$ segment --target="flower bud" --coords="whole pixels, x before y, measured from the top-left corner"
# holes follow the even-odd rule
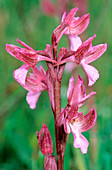
[[[49,154],[45,156],[44,165],[45,170],[57,170],[57,166],[55,156],[50,154]]]
[[[50,152],[50,155],[53,151],[53,145],[50,133],[46,125],[44,123],[39,133],[37,132],[36,132],[39,145],[39,147],[43,155],[49,154]]]

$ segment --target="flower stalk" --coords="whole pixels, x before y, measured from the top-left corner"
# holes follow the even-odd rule
[[[65,141],[63,140],[65,135],[66,134],[62,132],[64,132],[63,126],[57,123],[59,117],[61,112],[61,82],[57,80],[56,80],[54,84],[54,92],[55,96],[54,94],[55,98],[54,97],[55,101],[55,137],[56,143],[57,159],[57,169],[59,170],[63,170],[63,166],[64,158],[65,146],[63,145],[66,145]]]

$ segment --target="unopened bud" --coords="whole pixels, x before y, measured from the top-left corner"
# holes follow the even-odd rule
[[[43,155],[49,154],[50,152],[50,155],[53,151],[53,145],[50,133],[46,125],[44,123],[39,133],[37,132],[36,132],[39,145],[39,147]]]
[[[55,157],[56,156],[52,155],[49,154],[45,156],[44,165],[45,170],[57,170],[57,166]]]

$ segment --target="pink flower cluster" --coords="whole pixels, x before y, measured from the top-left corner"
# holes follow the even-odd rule
[[[67,93],[68,105],[60,110],[61,106],[60,94],[61,82],[64,69],[67,62],[69,62],[66,68],[68,70],[73,68],[77,65],[81,65],[86,73],[89,81],[88,86],[92,86],[96,81],[99,77],[98,70],[89,64],[99,58],[107,49],[107,44],[101,44],[96,46],[92,46],[92,42],[96,36],[91,37],[83,43],[78,35],[82,33],[88,26],[90,17],[89,14],[84,15],[80,18],[75,16],[78,9],[77,7],[73,9],[66,15],[66,12],[63,13],[61,24],[53,31],[52,38],[52,45],[47,44],[45,50],[40,50],[36,51],[21,41],[17,39],[17,41],[25,48],[21,48],[17,46],[7,44],[6,49],[11,55],[25,63],[20,68],[14,71],[13,75],[15,80],[24,88],[28,91],[26,99],[31,109],[36,108],[36,104],[40,95],[42,91],[48,91],[49,97],[55,120],[55,127],[58,129],[63,126],[64,128],[64,134],[56,130],[57,137],[61,133],[62,136],[66,137],[72,131],[74,138],[73,144],[75,148],[80,148],[82,153],[87,153],[87,150],[89,143],[85,137],[80,133],[86,131],[92,127],[95,123],[96,119],[96,112],[94,108],[89,111],[89,113],[84,116],[82,112],[80,113],[78,112],[78,108],[82,107],[87,99],[91,97],[97,93],[94,91],[87,95],[85,85],[83,80],[79,74],[77,81],[74,86],[74,80],[73,75],[70,79]],[[39,144],[40,150],[45,156],[45,167],[49,167],[52,163],[56,170],[56,164],[55,157],[51,155],[53,149],[51,137],[47,127],[44,123],[40,133],[37,133]],[[69,37],[71,45],[70,51],[63,47],[62,47],[57,55],[57,47],[59,42],[61,38],[65,34]],[[38,62],[43,60],[47,62],[48,69],[46,73],[41,65],[39,70],[36,65]],[[29,73],[29,76],[27,76],[29,68],[32,68],[32,73]],[[58,144],[57,146],[57,155],[58,153]],[[60,140],[58,137],[55,139]],[[62,148],[64,153],[63,146]]]

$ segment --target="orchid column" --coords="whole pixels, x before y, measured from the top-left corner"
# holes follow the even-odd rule
[[[17,39],[20,44],[24,46],[24,49],[13,45],[6,44],[6,49],[11,55],[25,63],[19,69],[15,70],[13,75],[16,81],[25,88],[28,92],[26,99],[31,109],[35,109],[39,97],[42,91],[48,91],[49,97],[50,102],[54,117],[55,123],[55,136],[56,142],[57,160],[57,164],[56,161],[55,156],[52,155],[53,149],[52,141],[49,130],[44,123],[40,132],[36,132],[39,144],[40,149],[45,158],[44,164],[45,170],[55,170],[53,169],[63,170],[63,166],[65,150],[67,140],[70,132],[73,132],[74,140],[73,144],[75,148],[80,148],[82,153],[83,154],[87,153],[87,150],[89,143],[85,137],[81,133],[91,128],[94,124],[96,120],[96,113],[95,108],[91,109],[84,117],[83,112],[79,113],[78,108],[84,105],[85,101],[92,96],[96,94],[94,91],[87,95],[86,94],[86,90],[84,81],[79,74],[76,84],[74,84],[74,78],[75,77],[71,76],[69,83],[67,94],[68,103],[66,107],[61,109],[61,82],[66,62],[72,62],[74,67],[77,65],[82,65],[88,77],[89,82],[88,86],[92,86],[99,77],[99,73],[94,67],[88,64],[94,61],[98,58],[106,51],[107,45],[105,44],[101,44],[96,46],[92,46],[92,42],[96,36],[91,37],[83,43],[78,35],[82,33],[87,27],[89,22],[89,14],[84,15],[80,18],[78,17],[74,17],[78,9],[77,7],[69,12],[67,16],[65,11],[63,15],[61,24],[53,31],[52,38],[52,45],[47,44],[44,51],[40,50],[36,51],[21,41]],[[71,43],[71,50],[67,50],[66,48],[62,47],[57,55],[57,47],[60,40],[63,35],[64,34],[68,35]],[[41,65],[39,70],[36,65],[38,62],[43,60],[46,62],[48,68],[46,73]],[[30,67],[32,69],[32,73],[29,73],[29,76],[27,76]]]

